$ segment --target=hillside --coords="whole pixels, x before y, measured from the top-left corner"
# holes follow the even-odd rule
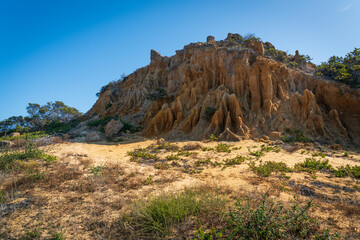
[[[103,88],[98,100],[86,114],[85,118],[112,116],[142,127],[146,136],[161,136],[174,139],[180,136],[191,139],[205,139],[214,134],[224,140],[236,140],[252,138],[260,138],[264,135],[281,138],[288,129],[298,129],[311,138],[328,143],[335,142],[345,144],[351,143],[357,145],[360,140],[360,90],[352,89],[346,85],[330,81],[314,76],[315,65],[307,61],[305,56],[298,53],[291,55],[276,49],[270,42],[263,43],[253,36],[246,39],[237,34],[229,34],[225,40],[215,41],[211,35],[206,43],[191,43],[171,57],[164,57],[152,49],[150,65],[137,70],[122,81],[113,82]]]
[[[49,131],[33,132],[13,132],[0,138],[0,239],[42,239],[46,240],[89,239],[266,239],[272,240],[303,239],[360,239],[360,90],[338,82],[327,80],[314,74],[316,66],[309,61],[309,57],[296,51],[293,56],[278,50],[269,42],[264,43],[254,36],[243,37],[237,34],[229,34],[225,40],[217,41],[210,35],[205,43],[191,43],[171,57],[164,57],[152,49],[150,64],[116,82],[112,82],[102,88],[97,101],[89,111],[80,117],[78,112],[68,121],[47,122],[47,116],[59,109],[55,108],[43,118],[38,116],[38,110],[57,105],[68,107],[60,102],[45,105],[29,104],[36,110],[30,119],[43,120]]]

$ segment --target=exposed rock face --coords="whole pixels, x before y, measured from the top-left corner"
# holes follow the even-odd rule
[[[14,132],[13,133],[12,132],[10,136],[12,137],[16,137],[21,135],[20,134],[19,132]]]
[[[121,130],[124,126],[124,125],[121,121],[117,121],[112,119],[110,122],[108,122],[104,128],[106,136],[112,138],[110,137],[115,137]]]
[[[215,42],[215,37],[210,35],[207,37],[207,43],[215,43],[216,41]]]
[[[225,139],[240,139],[268,135],[274,138],[279,138],[282,132],[289,128],[295,128],[303,130],[306,134],[318,138],[340,140],[360,144],[360,90],[352,90],[348,87],[340,84],[319,79],[308,73],[287,67],[282,63],[264,56],[264,47],[262,42],[250,40],[244,42],[240,35],[230,34],[226,40],[213,43],[193,43],[186,46],[171,57],[164,57],[155,51],[151,50],[151,61],[149,65],[137,70],[123,81],[111,85],[101,93],[99,99],[85,117],[90,117],[95,114],[102,116],[117,116],[133,123],[142,125],[145,129],[144,134],[148,136],[185,137],[190,137],[198,139],[207,138],[211,134],[220,135]],[[158,88],[166,93],[163,97],[151,100],[147,97]],[[216,108],[215,112],[209,119],[206,112],[206,107]],[[114,105],[107,110],[106,105],[110,102]],[[272,44],[266,43],[267,48]]]

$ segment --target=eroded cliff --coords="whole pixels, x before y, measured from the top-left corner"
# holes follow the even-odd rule
[[[152,49],[150,64],[134,72],[123,80],[110,84],[100,93],[100,97],[85,117],[90,118],[95,115],[103,116],[115,116],[143,127],[143,133],[147,136],[184,137],[199,139],[206,138],[213,134],[225,140],[239,140],[243,138],[260,137],[264,135],[279,136],[288,129],[300,129],[313,138],[343,143],[348,142],[358,145],[360,141],[360,91],[348,88],[348,86],[314,77],[312,63],[300,61],[298,52],[293,56],[285,56],[285,58],[293,58],[298,67],[292,67],[264,55],[264,48],[273,48],[272,44],[250,39],[246,41],[239,39],[237,34],[230,34],[226,40],[216,42],[212,37],[205,43],[191,43],[171,57],[164,57]]]

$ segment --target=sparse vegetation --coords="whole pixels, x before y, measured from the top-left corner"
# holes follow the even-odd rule
[[[230,145],[225,143],[219,143],[215,148],[217,152],[224,152],[231,153]]]
[[[276,152],[280,152],[280,148],[277,146],[267,146],[263,145],[265,146],[261,146],[261,151],[265,152],[269,152],[271,151]]]
[[[218,141],[218,138],[213,134],[211,134],[209,138],[209,141]]]
[[[316,159],[312,157],[313,158],[306,158],[306,160],[305,161],[301,163],[297,163],[294,167],[295,170],[299,171],[303,171],[311,173],[314,173],[318,171],[329,170],[333,167],[329,164],[329,160],[325,160],[321,161],[322,160],[316,160]]]
[[[261,160],[258,166],[256,166],[255,162],[251,162],[249,165],[251,170],[261,177],[268,177],[274,172],[278,172],[285,173],[293,171],[283,162],[278,162],[270,161],[263,163]]]
[[[295,130],[290,129],[286,129],[285,133],[289,134],[282,137],[283,142],[310,142],[314,141],[312,139],[305,136],[304,132],[298,129],[293,129]]]
[[[205,117],[207,120],[211,120],[213,116],[217,110],[217,108],[216,107],[208,106],[205,108],[204,115],[205,113]]]
[[[273,201],[268,199],[264,196],[261,201],[255,203],[250,199],[244,201],[241,199],[236,203],[234,208],[230,209],[226,216],[227,227],[223,231],[228,237],[228,239],[311,239],[332,239],[341,237],[337,234],[329,235],[328,230],[323,232],[319,230],[319,223],[310,217],[308,212],[312,205],[310,201],[302,205],[298,202],[293,203],[291,207],[285,208],[282,203]]]
[[[154,101],[154,100],[163,98],[167,97],[167,94],[165,89],[161,88],[156,88],[155,90],[148,94],[147,99],[152,100],[150,101]]]
[[[258,151],[257,149],[257,151],[253,151],[249,150],[249,154],[253,156],[254,156],[259,159],[261,157],[265,155],[262,151]]]
[[[176,194],[163,194],[157,197],[153,197],[147,201],[141,201],[135,204],[133,209],[128,218],[129,223],[135,228],[137,237],[144,238],[161,238],[173,236],[174,232],[173,231],[181,225],[192,222],[192,218],[196,218],[195,225],[197,221],[207,223],[206,218],[211,216],[215,217],[219,215],[223,207],[225,207],[225,202],[224,198],[211,192],[207,192],[195,189],[188,189],[183,192]]]
[[[316,74],[319,76],[323,76],[333,80],[345,83],[352,87],[360,87],[360,48],[355,48],[352,52],[348,53],[345,57],[331,56],[327,62],[323,62],[321,65],[317,66],[317,70]]]
[[[157,155],[155,154],[150,154],[147,149],[145,149],[139,148],[141,149],[136,149],[136,150],[132,152],[128,152],[128,154],[131,158],[130,159],[131,161],[148,160],[157,160],[159,159]]]
[[[243,163],[244,161],[245,163],[246,157],[239,155],[233,158],[228,159],[224,159],[224,165],[227,166],[239,165]]]
[[[21,170],[25,166],[22,162],[27,161],[34,159],[40,159],[48,163],[56,161],[56,157],[47,154],[42,151],[35,145],[31,143],[27,143],[25,146],[25,150],[23,151],[15,151],[11,152],[7,151],[0,155],[0,171],[5,172],[7,172],[11,170]]]

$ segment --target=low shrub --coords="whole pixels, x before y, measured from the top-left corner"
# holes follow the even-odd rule
[[[162,88],[156,88],[155,90],[148,94],[147,99],[154,101],[154,100],[164,98],[167,96],[166,90]]]
[[[22,164],[20,162],[27,161],[34,159],[39,159],[43,160],[48,163],[52,162],[56,160],[56,157],[54,156],[49,155],[45,153],[41,150],[34,144],[28,142],[25,146],[25,150],[23,151],[4,152],[0,157],[0,171],[5,172],[7,172],[11,170],[16,170],[21,169]]]
[[[217,218],[221,215],[221,211],[225,206],[226,202],[224,198],[216,193],[211,192],[206,189],[186,189],[184,192],[178,193],[163,194],[159,196],[150,198],[146,201],[141,201],[137,202],[127,218],[128,223],[133,227],[136,232],[137,237],[142,238],[171,238],[176,230],[181,228],[181,224],[191,223],[192,224],[198,225],[202,223],[208,224],[211,219]]]
[[[231,153],[230,145],[225,143],[219,143],[215,148],[217,152],[224,152]]]
[[[280,172],[284,173],[288,172],[292,172],[292,169],[287,166],[286,163],[282,162],[275,162],[271,161],[264,163],[261,160],[258,166],[256,166],[255,162],[251,162],[249,165],[250,169],[258,175],[262,177],[268,177],[274,172]]]
[[[217,110],[217,108],[216,107],[208,106],[206,107],[205,108],[205,112],[204,110],[205,117],[207,120],[211,120],[211,119]]]
[[[157,160],[159,159],[157,155],[155,154],[150,154],[147,149],[139,148],[141,149],[136,149],[136,150],[132,152],[128,152],[127,155],[131,157],[130,160],[131,161],[148,160]]]
[[[328,231],[321,231],[319,227],[319,223],[314,219],[309,216],[308,212],[312,205],[311,201],[309,201],[303,205],[298,202],[293,203],[289,208],[284,207],[282,203],[273,201],[264,196],[260,202],[250,199],[243,201],[242,199],[238,200],[234,207],[226,214],[226,218],[224,220],[227,224],[226,228],[222,230],[223,234],[227,236],[227,239],[266,239],[270,240],[283,239],[329,239],[340,238],[339,234],[330,235]]]
[[[295,164],[294,169],[298,171],[303,171],[307,172],[312,173],[323,170],[331,170],[332,168],[333,167],[329,164],[329,160],[316,160],[316,159],[312,157],[313,158],[306,158],[304,162]]]
[[[239,155],[235,157],[230,159],[225,159],[224,161],[224,165],[227,166],[239,165],[243,163],[244,161],[245,163],[246,157]]]

